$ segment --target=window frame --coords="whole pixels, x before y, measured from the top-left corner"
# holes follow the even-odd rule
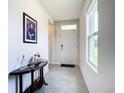
[[[91,29],[89,29],[90,23],[89,25],[89,20],[91,20],[91,27],[92,29],[92,25],[93,23],[92,22],[94,19],[93,20],[91,16],[95,16],[96,15],[91,15],[93,11],[95,14],[94,10],[95,12],[96,10],[93,9],[96,8],[97,8],[97,15],[98,15],[98,9],[97,0],[94,0],[91,2],[90,3],[87,14],[86,15],[86,60],[88,61],[86,61],[89,66],[97,73],[98,73],[98,58],[97,60],[97,64],[96,66],[94,62],[91,62],[90,57],[91,57],[90,54],[90,50],[91,46],[90,48],[90,43],[93,38],[93,37],[97,35],[97,39],[98,37],[98,28],[95,32],[95,29],[94,31],[90,31]],[[98,55],[98,38],[97,40],[97,57]],[[95,23],[93,27],[95,27],[96,24]],[[98,23],[97,21],[97,25],[98,27]],[[97,17],[98,20],[98,16]]]

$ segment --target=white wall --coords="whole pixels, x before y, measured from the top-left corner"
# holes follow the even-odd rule
[[[48,60],[51,65],[52,63],[52,55],[54,51],[52,53],[53,48],[54,34],[54,24],[52,24],[49,20],[49,23],[48,30],[49,28],[48,33],[48,41],[49,39],[48,48]]]
[[[98,53],[98,74],[95,73],[92,69],[86,62],[86,19],[85,15],[87,10],[87,6],[88,6],[90,0],[86,0],[83,8],[82,13],[80,17],[80,34],[79,32],[80,38],[79,40],[80,44],[80,67],[83,75],[86,82],[86,84],[89,90],[89,93],[114,93],[115,89],[114,85],[115,81],[115,74],[114,69],[115,71],[114,49],[115,49],[114,44],[115,36],[114,38],[115,33],[114,32],[115,29],[114,20],[115,22],[114,17],[114,0],[98,0],[98,8],[99,30]]]
[[[40,52],[42,58],[47,59],[48,59],[48,19],[52,20],[48,14],[42,6],[42,3],[41,5],[40,0],[9,0],[8,5],[8,22],[9,26],[8,33],[8,42],[9,40],[8,49],[8,57],[9,55],[8,64],[8,73],[21,66],[20,62],[23,54],[25,55],[25,57],[23,65],[25,65],[27,64],[30,57],[33,56],[34,53],[38,51]],[[23,43],[23,12],[27,13],[28,15],[32,17],[36,20],[38,24],[38,29],[37,27],[38,33],[38,37],[37,39],[38,43],[36,44]],[[8,92],[11,93],[16,93],[15,90],[15,77],[9,77],[8,80]],[[30,74],[27,74],[23,76],[23,90],[25,90],[31,83],[30,78]],[[48,70],[48,66],[46,66],[44,72],[45,70],[45,74]]]

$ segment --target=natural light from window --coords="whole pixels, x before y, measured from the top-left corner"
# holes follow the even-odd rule
[[[77,25],[75,24],[73,25],[63,25],[61,26],[61,30],[76,30],[77,29]]]
[[[86,18],[86,24],[87,30],[86,28],[87,32],[87,54],[86,52],[87,56],[87,62],[96,73],[99,71],[97,71],[98,63],[98,16],[97,5],[97,1],[95,0],[91,5],[88,11]]]

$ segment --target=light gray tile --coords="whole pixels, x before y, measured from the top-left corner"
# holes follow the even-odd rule
[[[81,74],[79,67],[77,65],[75,68],[69,67],[61,67],[58,65],[49,65],[50,70],[45,77],[45,79],[48,84],[46,87],[44,84],[44,86],[35,92],[36,93],[88,93],[88,90],[85,84],[85,82]]]

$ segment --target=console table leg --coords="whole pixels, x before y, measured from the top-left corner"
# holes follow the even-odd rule
[[[16,93],[20,93],[18,91],[18,74],[16,77],[16,83],[15,81],[16,89]]]
[[[48,85],[48,83],[46,83],[44,77],[43,69],[44,68],[40,69],[40,79],[43,79],[43,83],[46,85]]]
[[[19,75],[20,89],[20,93],[22,93],[23,89],[22,84],[22,74]]]
[[[47,85],[49,84],[45,82],[45,81],[44,79],[44,84]]]
[[[33,89],[34,79],[34,72],[32,70],[31,75],[31,91],[29,92],[33,93]]]

